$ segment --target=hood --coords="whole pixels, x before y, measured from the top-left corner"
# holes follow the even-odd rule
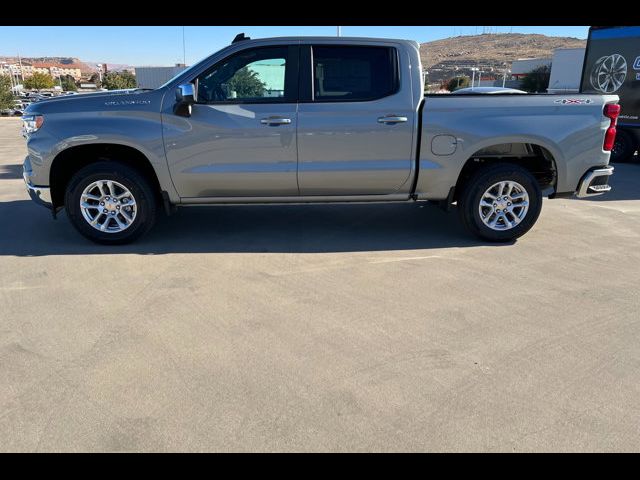
[[[104,91],[54,97],[48,99],[35,102],[28,106],[25,112],[27,114],[65,113],[77,111],[97,111],[122,107],[134,108],[137,106],[149,106],[158,98],[163,94],[160,90],[136,89],[124,89],[118,90]]]

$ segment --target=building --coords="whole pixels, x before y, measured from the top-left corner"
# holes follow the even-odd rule
[[[545,58],[519,59],[512,62],[511,69],[511,75],[515,80],[520,80],[529,73],[533,70],[539,67],[544,66],[548,66],[550,67],[552,63],[552,59],[544,57]]]
[[[149,88],[154,89],[159,87],[179,73],[186,69],[185,64],[176,64],[175,66],[169,67],[156,67],[152,66],[140,67],[135,67],[135,74],[138,88]]]
[[[41,63],[33,63],[32,68],[33,69],[32,73],[38,72],[40,73],[49,74],[55,78],[68,75],[72,76],[75,80],[79,80],[82,75],[80,68],[75,67],[72,65],[68,65],[56,63],[43,62]]]
[[[27,77],[33,75],[33,68],[31,64],[26,62],[22,62],[22,64],[18,63],[4,63],[0,64],[0,75],[12,75],[15,77]]]
[[[577,93],[580,89],[581,77],[585,53],[585,48],[572,48],[570,49],[562,48],[554,50],[549,86],[547,92],[550,93]]]
[[[97,85],[94,83],[87,82],[85,83],[80,83],[78,90],[79,94],[81,92],[90,92],[97,91],[98,89]]]
[[[53,63],[30,63],[24,61],[20,63],[6,63],[0,64],[0,75],[12,75],[15,77],[26,78],[32,76],[35,72],[48,74],[56,78],[61,76],[70,75],[76,80],[79,80],[81,76],[81,70],[73,65],[68,65]]]
[[[271,97],[279,97],[284,95],[285,70],[283,67],[282,60],[276,60],[266,60],[252,63],[250,69],[258,74],[259,78],[264,84],[266,92],[264,96]]]

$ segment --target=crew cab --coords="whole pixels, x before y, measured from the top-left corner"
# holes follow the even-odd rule
[[[291,37],[250,40],[240,34],[229,46],[185,70],[156,90],[139,89],[59,97],[30,105],[23,118],[29,153],[24,163],[24,179],[30,196],[55,214],[63,208],[78,231],[95,242],[113,244],[133,241],[152,227],[159,211],[172,212],[176,207],[210,204],[433,201],[448,209],[454,203],[466,228],[475,235],[490,241],[510,241],[526,233],[538,219],[544,197],[599,195],[609,190],[608,179],[614,169],[608,165],[619,109],[616,95],[584,94],[566,95],[508,94],[425,95],[418,42],[403,40],[333,37]]]

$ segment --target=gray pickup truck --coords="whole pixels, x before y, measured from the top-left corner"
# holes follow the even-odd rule
[[[110,244],[130,242],[151,228],[159,211],[172,212],[174,207],[206,204],[435,201],[446,208],[455,203],[463,224],[474,234],[490,241],[510,241],[530,230],[540,213],[543,197],[598,195],[608,191],[609,160],[619,108],[616,95],[517,95],[511,94],[425,95],[418,42],[401,40],[333,37],[276,38],[252,40],[240,35],[229,46],[184,71],[154,91],[140,89],[71,96],[34,103],[25,111],[23,133],[29,145],[24,167],[24,179],[30,196],[56,213],[63,208],[78,231],[93,241]]]

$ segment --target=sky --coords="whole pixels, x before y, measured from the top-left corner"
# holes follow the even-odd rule
[[[99,26],[34,26],[13,27],[1,26],[0,31],[0,56],[42,57],[47,56],[76,57],[87,62],[126,64],[134,66],[152,65],[165,66],[182,63],[186,56],[186,65],[193,64],[230,43],[236,34],[242,32],[253,38],[280,36],[336,35],[337,26],[140,26],[119,26],[115,27]],[[472,35],[491,28],[492,33],[537,33],[553,36],[567,36],[586,39],[588,32],[587,26],[382,26],[341,26],[342,36],[362,36],[409,39],[424,42],[460,35]],[[183,53],[183,27],[185,48]]]

